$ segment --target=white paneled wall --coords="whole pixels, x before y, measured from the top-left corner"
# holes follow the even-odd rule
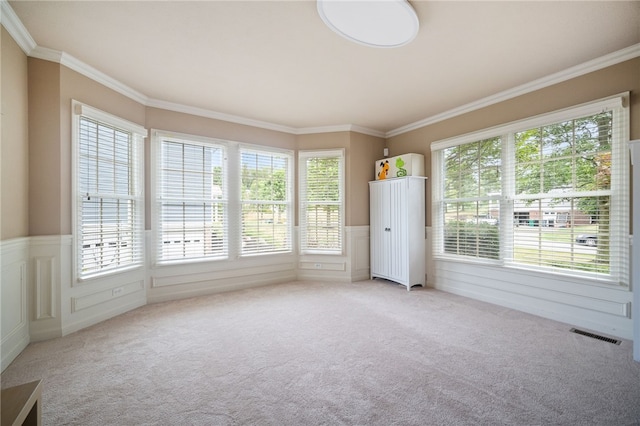
[[[1,338],[2,370],[31,342],[63,336],[125,312],[145,304],[296,280],[329,280],[347,282],[369,279],[369,226],[358,226],[345,228],[345,253],[340,256],[298,256],[295,251],[291,254],[254,256],[242,259],[169,265],[153,265],[151,253],[147,252],[147,267],[80,282],[73,281],[72,236],[37,236],[0,242],[0,253],[2,261],[1,290]],[[151,247],[151,232],[146,232],[147,247]]]
[[[600,284],[567,276],[565,277],[534,271],[444,260],[435,260],[434,276],[433,286],[437,289],[492,303],[615,336],[628,339],[632,339],[631,304],[632,293],[626,288]]]
[[[3,371],[17,355],[26,347],[30,340],[29,331],[29,311],[28,270],[29,238],[20,238],[2,241],[0,246],[1,266],[1,276],[0,303],[1,315],[0,319],[1,339],[0,351],[1,355],[1,367]]]
[[[37,341],[62,336],[62,330],[64,309],[63,308],[67,301],[65,289],[70,287],[71,249],[71,236],[49,236],[31,237],[29,247],[29,260],[31,272],[31,300],[30,331],[31,341]]]
[[[0,242],[0,253],[2,262],[1,303],[1,352],[3,369],[31,342],[65,335],[145,304],[295,280],[327,280],[349,282],[369,279],[369,226],[357,226],[345,228],[345,253],[339,256],[299,255],[258,256],[240,261],[206,262],[178,265],[155,266],[148,260],[149,267],[89,282],[72,284],[72,236],[54,236],[22,238]],[[589,283],[532,271],[512,270],[482,265],[436,260],[431,257],[431,227],[426,227],[426,259],[427,283],[429,287],[501,305],[603,333],[630,339],[633,331],[631,316],[632,292],[627,289]]]
[[[365,280],[369,278],[369,226],[351,226],[345,228],[345,245],[343,255],[300,255],[298,258],[298,270],[297,275],[299,280],[327,280],[343,282],[349,282]]]

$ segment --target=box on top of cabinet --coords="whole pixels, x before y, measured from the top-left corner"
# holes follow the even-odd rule
[[[408,176],[424,176],[424,158],[423,154],[409,153],[379,160],[375,164],[375,180],[380,180]]]

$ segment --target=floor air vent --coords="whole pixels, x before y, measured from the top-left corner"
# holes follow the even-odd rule
[[[599,340],[618,345],[620,345],[621,341],[611,338],[595,334],[581,330],[573,328],[569,331],[571,332]]]

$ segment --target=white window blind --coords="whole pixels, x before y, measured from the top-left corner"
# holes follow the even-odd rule
[[[240,152],[241,202],[241,255],[287,252],[292,251],[291,234],[292,215],[291,184],[292,180],[291,155],[287,153],[241,147]]]
[[[228,203],[226,184],[226,148],[221,145],[187,141],[162,135],[156,141],[156,210],[156,250],[158,262],[192,259],[223,258],[228,255],[227,223]]]
[[[344,150],[333,150],[329,151],[299,151],[299,183],[300,241],[301,252],[308,253],[342,254],[343,249],[344,205]]]
[[[597,108],[586,105],[536,118],[493,129],[494,137],[473,141],[473,135],[463,135],[458,146],[453,139],[433,144],[434,248],[436,256],[480,259],[508,265],[589,277],[622,285],[628,285],[629,259],[628,232],[629,227],[628,112],[620,98],[596,102]],[[488,131],[481,131],[479,135],[486,137]]]
[[[73,106],[75,160],[74,164],[75,174],[74,184],[76,197],[76,207],[74,216],[75,230],[76,276],[81,279],[112,271],[117,271],[143,264],[144,201],[143,194],[143,141],[147,131],[139,126],[74,101]]]
[[[501,193],[501,138],[492,138],[445,149],[443,153],[444,171],[444,196],[442,202],[442,212],[444,224],[444,253],[488,259],[498,259],[500,246],[498,226],[500,215],[499,197]]]

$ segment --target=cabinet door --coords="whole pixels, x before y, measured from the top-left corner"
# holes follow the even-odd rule
[[[389,192],[390,194],[389,186],[382,182],[370,184],[370,248],[371,252],[370,267],[372,276],[389,277],[389,261],[387,251],[390,237],[388,229],[389,229],[390,213],[388,206]]]
[[[408,251],[407,244],[408,226],[406,218],[408,213],[407,210],[407,183],[405,179],[388,181],[389,192],[387,201],[388,207],[388,224],[386,234],[388,234],[387,250],[388,268],[388,276],[392,279],[398,282],[405,283],[408,279],[407,261]]]

